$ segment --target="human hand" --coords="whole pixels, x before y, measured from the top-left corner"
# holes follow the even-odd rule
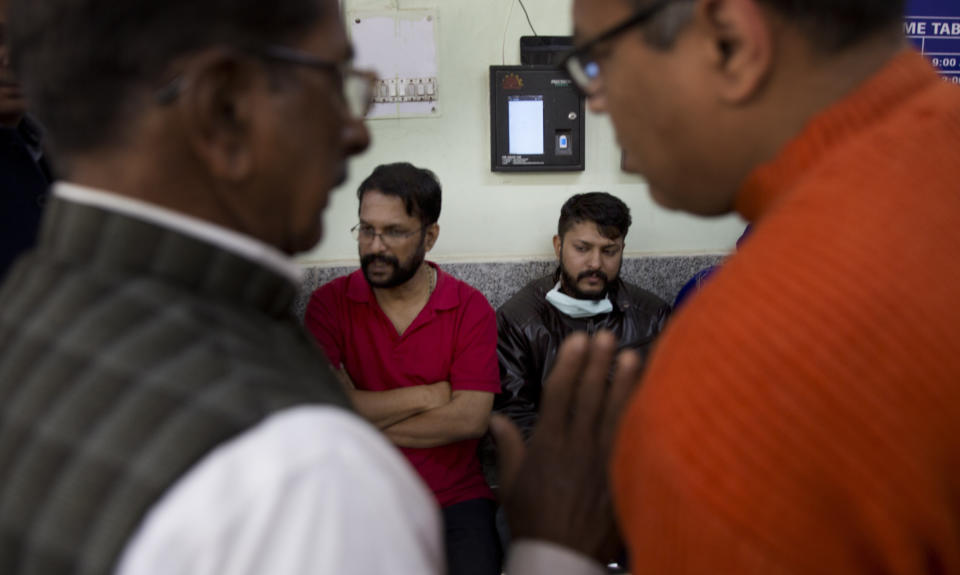
[[[498,445],[501,486],[500,493],[513,537],[545,540],[577,551],[603,562],[613,559],[619,548],[619,538],[610,492],[608,477],[609,458],[619,419],[630,392],[639,377],[641,361],[634,351],[621,352],[617,358],[611,381],[610,374],[616,348],[616,339],[610,332],[600,332],[592,340],[582,333],[569,336],[561,346],[555,365],[544,386],[539,422],[526,446],[518,429],[505,417],[496,415],[490,425]]]

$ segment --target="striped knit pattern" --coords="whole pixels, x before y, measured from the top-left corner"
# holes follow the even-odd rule
[[[259,265],[192,238],[135,219],[94,208],[56,201],[50,205],[38,251],[16,266],[0,294],[0,573],[7,575],[107,575],[146,511],[187,469],[216,447],[281,409],[306,403],[347,404],[330,369],[289,311],[296,290],[290,281]]]
[[[756,170],[738,197],[738,210],[756,225],[745,245],[677,315],[660,341],[641,388],[628,406],[613,465],[615,495],[636,573],[804,573],[960,574],[960,289],[960,89],[940,81],[922,58],[911,52],[898,57],[866,85],[812,121],[776,160]]]

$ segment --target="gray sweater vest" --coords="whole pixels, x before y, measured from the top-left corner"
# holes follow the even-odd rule
[[[50,203],[38,249],[14,267],[0,291],[0,573],[7,575],[108,575],[148,509],[184,472],[215,448],[280,410],[302,404],[348,405],[330,367],[290,312],[297,287],[267,268],[206,243],[143,221],[99,209],[57,200]]]

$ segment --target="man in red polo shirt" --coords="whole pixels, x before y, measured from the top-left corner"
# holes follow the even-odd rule
[[[447,274],[424,258],[438,238],[441,188],[433,172],[404,163],[379,166],[358,188],[360,223],[353,229],[358,241],[362,269],[324,285],[312,295],[304,321],[341,375],[359,413],[376,425],[401,449],[434,493],[443,509],[449,574],[499,575],[502,552],[494,523],[495,499],[485,482],[476,452],[478,440],[486,431],[494,397],[500,388],[496,350],[497,332],[494,311],[479,291]]]

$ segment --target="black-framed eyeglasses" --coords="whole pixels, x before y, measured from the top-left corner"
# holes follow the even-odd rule
[[[357,118],[364,118],[372,105],[376,76],[372,71],[355,69],[351,64],[320,59],[306,52],[286,46],[271,45],[252,51],[256,56],[271,61],[305,67],[314,70],[334,74],[342,83],[342,92],[350,114]],[[183,76],[175,79],[156,93],[155,98],[159,104],[168,104],[176,100],[183,88]]]
[[[600,69],[599,64],[593,54],[597,46],[618,36],[636,26],[641,25],[655,16],[669,4],[672,0],[659,0],[639,10],[622,22],[603,32],[571,51],[563,60],[562,66],[570,75],[579,89],[587,96],[596,95]]]
[[[390,227],[380,232],[370,225],[362,223],[357,223],[350,231],[354,238],[359,242],[366,244],[372,243],[378,235],[385,246],[391,247],[395,247],[407,239],[425,230],[427,226],[422,226],[413,230],[405,230],[398,228]]]

